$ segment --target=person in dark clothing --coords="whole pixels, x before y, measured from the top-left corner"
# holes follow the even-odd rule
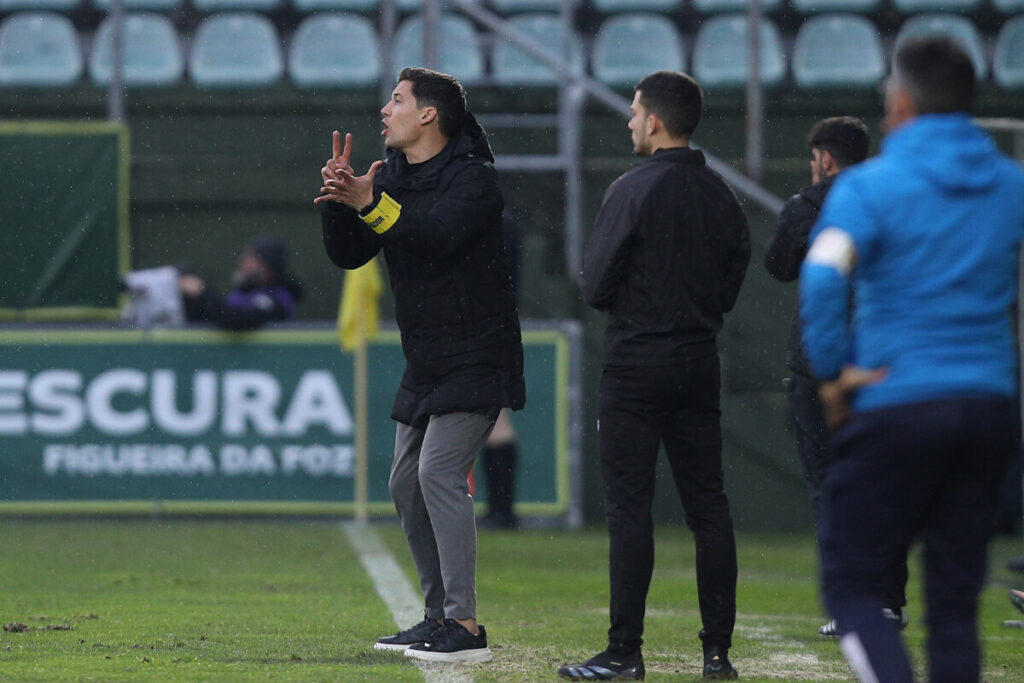
[[[657,71],[636,85],[629,126],[636,154],[648,158],[618,178],[608,187],[587,247],[579,283],[583,298],[593,307],[608,312],[598,413],[599,445],[610,539],[610,624],[607,649],[584,663],[560,667],[559,676],[579,680],[645,677],[641,651],[645,604],[653,569],[654,551],[652,508],[658,447],[663,444],[697,549],[696,565],[705,679],[729,679],[738,677],[727,656],[735,621],[736,547],[721,463],[720,370],[716,339],[726,313],[733,308],[748,266],[750,250],[748,223],[731,188],[706,165],[704,154],[688,145],[701,113],[702,93],[695,79],[677,72]]]
[[[482,457],[488,497],[488,513],[478,520],[478,526],[499,529],[516,529],[520,522],[514,511],[515,487],[518,463],[518,436],[509,409],[503,409],[498,415],[495,425],[482,451]],[[505,249],[509,259],[514,290],[518,293],[520,253],[520,239],[517,224],[510,218],[507,209],[503,217]]]
[[[802,189],[785,203],[778,219],[775,232],[766,245],[764,264],[767,270],[777,281],[788,282],[797,280],[808,249],[809,235],[833,182],[841,171],[867,159],[870,141],[866,125],[858,118],[845,116],[822,119],[812,127],[807,140],[812,155],[811,166],[812,185]],[[800,317],[794,314],[786,362],[792,374],[787,381],[787,396],[793,420],[797,449],[804,471],[816,520],[820,517],[820,495],[831,457],[828,441],[828,430],[819,394],[819,386],[812,374],[802,347]],[[907,568],[904,562],[890,571],[887,605],[883,613],[904,629],[907,624],[905,588],[907,580]],[[831,637],[838,635],[835,620],[831,619],[817,630],[821,636]]]
[[[522,344],[515,296],[503,243],[501,216],[503,203],[486,134],[466,108],[465,91],[454,77],[427,69],[403,69],[390,100],[381,111],[384,137],[389,150],[387,162],[375,161],[365,175],[356,177],[350,165],[351,135],[347,135],[343,153],[338,133],[334,132],[334,154],[322,170],[321,204],[324,246],[329,258],[342,269],[357,269],[383,250],[387,264],[406,364],[391,414],[398,424],[389,488],[416,565],[425,602],[425,620],[404,631],[378,640],[375,649],[402,650],[410,657],[443,662],[478,662],[491,660],[485,629],[476,622],[476,528],[467,477],[502,408],[520,409],[525,403]]]
[[[221,296],[209,290],[204,280],[193,273],[182,273],[178,279],[186,320],[194,322],[210,322],[230,331],[254,330],[268,323],[295,319],[296,305],[302,298],[302,284],[287,270],[287,248],[283,241],[273,238],[262,238],[254,241],[242,250],[238,257],[232,280],[234,287],[226,296]]]

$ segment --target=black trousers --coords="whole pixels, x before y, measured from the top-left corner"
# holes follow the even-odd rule
[[[905,560],[912,541],[923,540],[930,676],[932,683],[978,681],[981,668],[977,632],[977,601],[986,570],[986,550],[1000,477],[1019,447],[1020,423],[1018,404],[1008,399],[967,398],[917,403],[855,414],[832,438],[834,457],[826,479],[820,528],[825,600],[840,629],[840,646],[862,679],[911,682],[914,676],[894,623],[882,617],[886,574],[894,564]]]
[[[832,457],[828,430],[824,415],[824,410],[818,394],[819,384],[811,378],[795,373],[791,376],[788,391],[788,399],[793,419],[797,449],[805,474],[816,522],[821,518],[821,494]],[[884,606],[891,609],[903,607],[906,603],[905,589],[908,577],[907,561],[901,560],[894,565],[884,575]]]
[[[645,604],[654,565],[652,504],[655,490],[655,466],[661,444],[665,446],[674,481],[686,514],[686,523],[695,536],[698,597],[703,626],[700,636],[706,645],[730,647],[734,624],[737,569],[733,527],[723,483],[719,397],[720,371],[717,354],[685,364],[666,367],[605,367],[601,378],[599,408],[599,443],[610,537],[610,611],[609,648],[624,653],[638,651],[642,643]]]

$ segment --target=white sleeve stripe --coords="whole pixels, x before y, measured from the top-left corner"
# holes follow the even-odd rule
[[[856,249],[853,241],[849,234],[837,227],[832,226],[824,229],[814,240],[806,257],[808,263],[832,267],[844,276],[848,276],[852,270],[856,256]]]

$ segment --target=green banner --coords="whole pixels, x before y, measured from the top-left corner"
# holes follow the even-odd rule
[[[128,205],[129,137],[126,125],[108,122],[0,122],[0,152],[5,162],[0,168],[0,227],[8,247],[0,251],[0,272],[4,272],[4,286],[0,292],[0,317],[34,319],[115,318],[119,294],[118,279],[128,268]]]
[[[349,513],[354,499],[355,436],[352,356],[340,352],[334,331],[279,330],[245,334],[200,330],[176,331],[25,331],[0,331],[0,512],[86,511],[109,512],[161,509],[173,512]],[[565,513],[568,505],[568,341],[560,331],[524,332],[528,404],[512,417],[519,435],[518,511],[528,516]],[[393,453],[395,423],[390,419],[391,403],[405,364],[397,333],[383,333],[369,346],[369,509],[376,514],[394,514],[386,487]],[[480,490],[477,500],[486,501],[486,491]]]

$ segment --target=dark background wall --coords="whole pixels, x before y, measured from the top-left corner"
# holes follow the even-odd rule
[[[307,297],[298,314],[306,320],[331,319],[336,315],[342,276],[322,254],[318,211],[312,203],[320,185],[319,169],[330,153],[330,131],[352,132],[355,139],[354,165],[359,171],[381,156],[377,89],[312,92],[283,87],[270,90],[207,92],[186,86],[169,90],[129,92],[128,117],[132,139],[131,192],[132,268],[171,264],[189,265],[219,288],[225,288],[236,251],[254,236],[275,235],[288,239],[293,268],[306,283]],[[784,359],[796,288],[772,282],[762,268],[763,244],[772,231],[774,217],[746,202],[754,246],[750,270],[736,310],[728,319],[720,341],[723,364],[723,416],[727,484],[740,528],[809,529],[809,506],[787,423],[782,381],[786,374]],[[520,310],[523,318],[576,318],[584,323],[585,492],[587,519],[601,519],[600,480],[593,426],[604,317],[585,307],[577,296],[574,281],[564,273],[562,214],[563,184],[559,174],[504,173],[503,180],[508,208],[522,234]],[[784,198],[810,182],[805,135],[812,122],[824,116],[853,113],[866,119],[878,144],[881,103],[876,92],[795,93],[769,92],[765,122],[767,187]],[[634,162],[623,115],[595,104],[588,106],[584,132],[585,226],[591,225],[605,186]],[[0,116],[18,119],[102,119],[105,115],[104,92],[83,86],[72,90],[7,92],[0,104]],[[708,92],[704,118],[693,141],[737,167],[742,167],[745,116],[740,92]],[[534,89],[506,91],[482,88],[470,91],[470,108],[479,113],[548,112],[556,100],[554,92]],[[520,128],[490,131],[492,146],[498,154],[552,152],[557,140],[555,131]],[[1024,106],[1009,95],[984,92],[976,112],[982,116],[1020,116]],[[683,518],[666,469],[660,473],[657,513],[661,521]],[[385,320],[392,312],[390,294],[383,301]],[[1000,143],[1009,150],[1010,138],[1003,136]]]

